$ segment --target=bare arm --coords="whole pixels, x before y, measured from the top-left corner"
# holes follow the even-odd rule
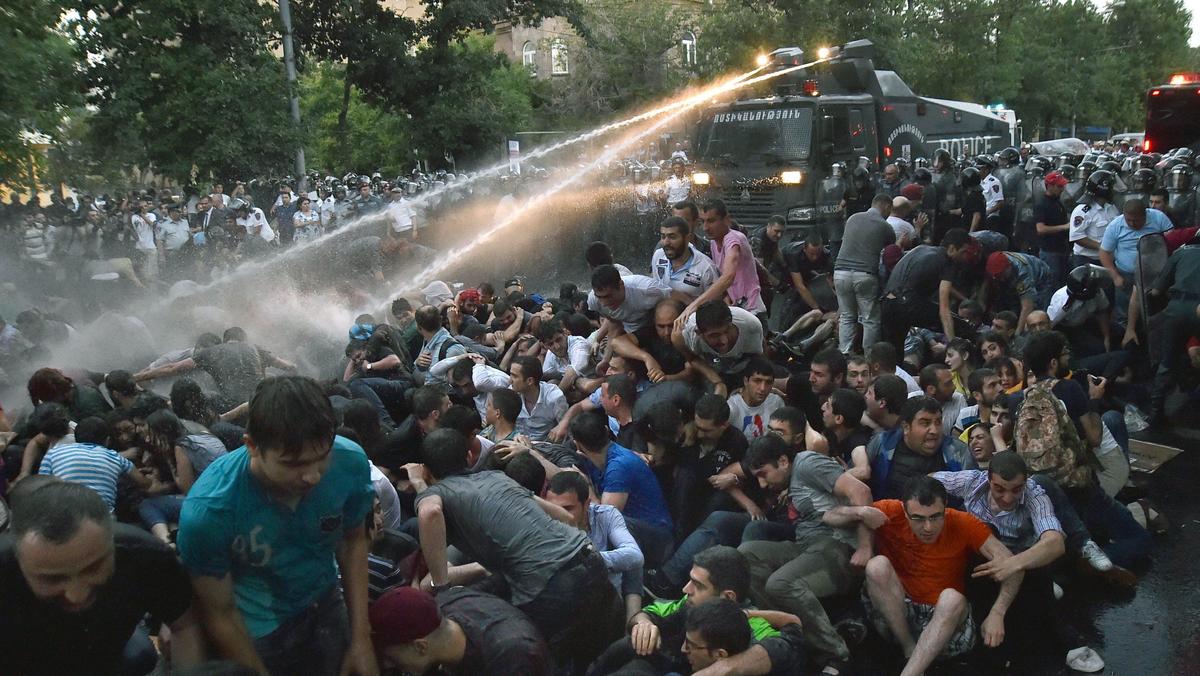
[[[1119,289],[1124,285],[1124,279],[1116,267],[1114,254],[1098,247],[1099,260],[1102,266],[1106,269],[1113,281],[1115,287]]]
[[[846,471],[852,476],[865,484],[870,480],[871,473],[871,469],[865,445],[854,448],[851,452],[851,456],[852,466]]]
[[[196,368],[196,364],[192,358],[188,358],[183,360],[155,368],[147,368],[133,375],[134,381],[139,382],[172,376],[182,373],[188,372]]]
[[[202,663],[205,658],[205,646],[204,635],[197,617],[197,610],[190,608],[173,622],[167,623],[170,630],[170,661],[172,669],[185,669]]]
[[[730,247],[723,264],[722,273],[711,286],[692,302],[676,320],[676,325],[682,327],[684,321],[702,305],[711,300],[722,299],[736,278],[737,268],[743,253],[740,246]]]
[[[227,574],[221,579],[208,576],[193,576],[192,580],[198,606],[208,636],[219,656],[245,666],[264,676],[270,674],[257,653],[252,639],[234,602],[232,576]]]
[[[562,508],[549,502],[534,494],[534,499],[541,508],[550,516],[556,520],[569,525],[572,524],[573,520],[569,512]]]
[[[811,308],[820,308],[816,300],[811,291],[807,286],[801,274],[791,271],[790,275],[793,285],[801,299]]]
[[[1020,300],[1020,314],[1016,330],[1019,333],[1024,331],[1027,317],[1029,313],[1033,311],[1034,307],[1034,301],[1032,298],[1022,297]]]
[[[189,492],[196,479],[196,474],[193,466],[186,454],[180,446],[175,446],[174,451],[176,470],[176,484],[180,492],[185,495]]]
[[[949,280],[942,280],[939,284],[938,294],[939,316],[943,331],[949,341],[955,337],[954,330],[954,325],[950,307],[952,284]]]
[[[441,496],[433,495],[422,500],[418,506],[419,538],[422,552],[429,570],[433,584],[439,587],[448,583],[448,569],[446,527]]]
[[[368,617],[368,569],[367,560],[369,544],[365,526],[360,524],[344,534],[337,547],[336,558],[340,573],[350,627],[350,645],[343,659],[343,673],[353,673],[365,676],[378,673]]]
[[[871,506],[872,498],[869,487],[847,472],[839,477],[833,488],[834,495],[848,501],[851,506],[862,507]],[[872,555],[873,543],[871,529],[865,524],[860,522],[857,526],[856,533],[857,546],[851,560],[851,564],[864,568]]]

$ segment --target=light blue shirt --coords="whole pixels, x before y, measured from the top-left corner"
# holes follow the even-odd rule
[[[65,481],[82,484],[98,493],[112,511],[115,507],[119,477],[135,469],[133,463],[114,451],[103,446],[87,443],[77,443],[58,446],[51,449],[41,462],[38,473],[59,478]]]
[[[183,564],[192,574],[221,578],[231,573],[236,604],[252,637],[262,638],[329,592],[338,581],[335,553],[346,532],[362,526],[375,498],[368,459],[360,446],[344,438],[335,437],[330,465],[318,484],[293,509],[274,499],[250,472],[250,457],[245,447],[216,459],[201,475],[189,493],[182,510],[177,542]]]
[[[1112,220],[1106,228],[1100,244],[1101,249],[1113,254],[1116,267],[1122,272],[1131,274],[1136,270],[1137,258],[1137,240],[1148,234],[1165,232],[1173,227],[1169,218],[1160,210],[1146,208],[1146,224],[1139,230],[1133,230],[1127,224],[1123,214]]]
[[[589,527],[589,538],[604,561],[609,574],[609,580],[619,593],[628,588],[623,583],[644,565],[644,556],[640,548],[628,529],[624,517],[618,509],[611,505],[593,504],[588,507]]]

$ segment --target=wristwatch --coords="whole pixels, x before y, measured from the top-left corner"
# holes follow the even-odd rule
[[[366,362],[365,366],[365,370],[368,371],[372,370],[372,363],[370,362]]]

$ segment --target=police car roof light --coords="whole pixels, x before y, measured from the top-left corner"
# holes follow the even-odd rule
[[[1170,77],[1169,84],[1175,86],[1200,82],[1200,72],[1182,72],[1180,73],[1175,73]]]

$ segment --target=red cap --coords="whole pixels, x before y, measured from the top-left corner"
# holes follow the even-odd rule
[[[924,186],[916,183],[912,183],[903,187],[900,192],[902,196],[911,201],[915,202],[919,202],[923,199],[924,191]]]
[[[369,619],[376,649],[380,650],[389,646],[408,643],[427,636],[440,626],[441,619],[438,607],[433,597],[428,593],[412,587],[402,586],[388,591],[369,606]]]
[[[1044,177],[1044,183],[1048,186],[1052,186],[1065,187],[1069,182],[1061,172],[1055,171],[1048,174]]]
[[[481,302],[481,294],[476,288],[468,288],[459,292],[458,299],[461,302],[470,301]]]
[[[882,260],[887,269],[892,270],[902,257],[904,253],[899,245],[893,243],[886,246],[882,251]]]
[[[1000,276],[1007,272],[1012,265],[1007,255],[1003,252],[994,252],[988,256],[986,264],[986,271],[989,277],[995,278]]]

